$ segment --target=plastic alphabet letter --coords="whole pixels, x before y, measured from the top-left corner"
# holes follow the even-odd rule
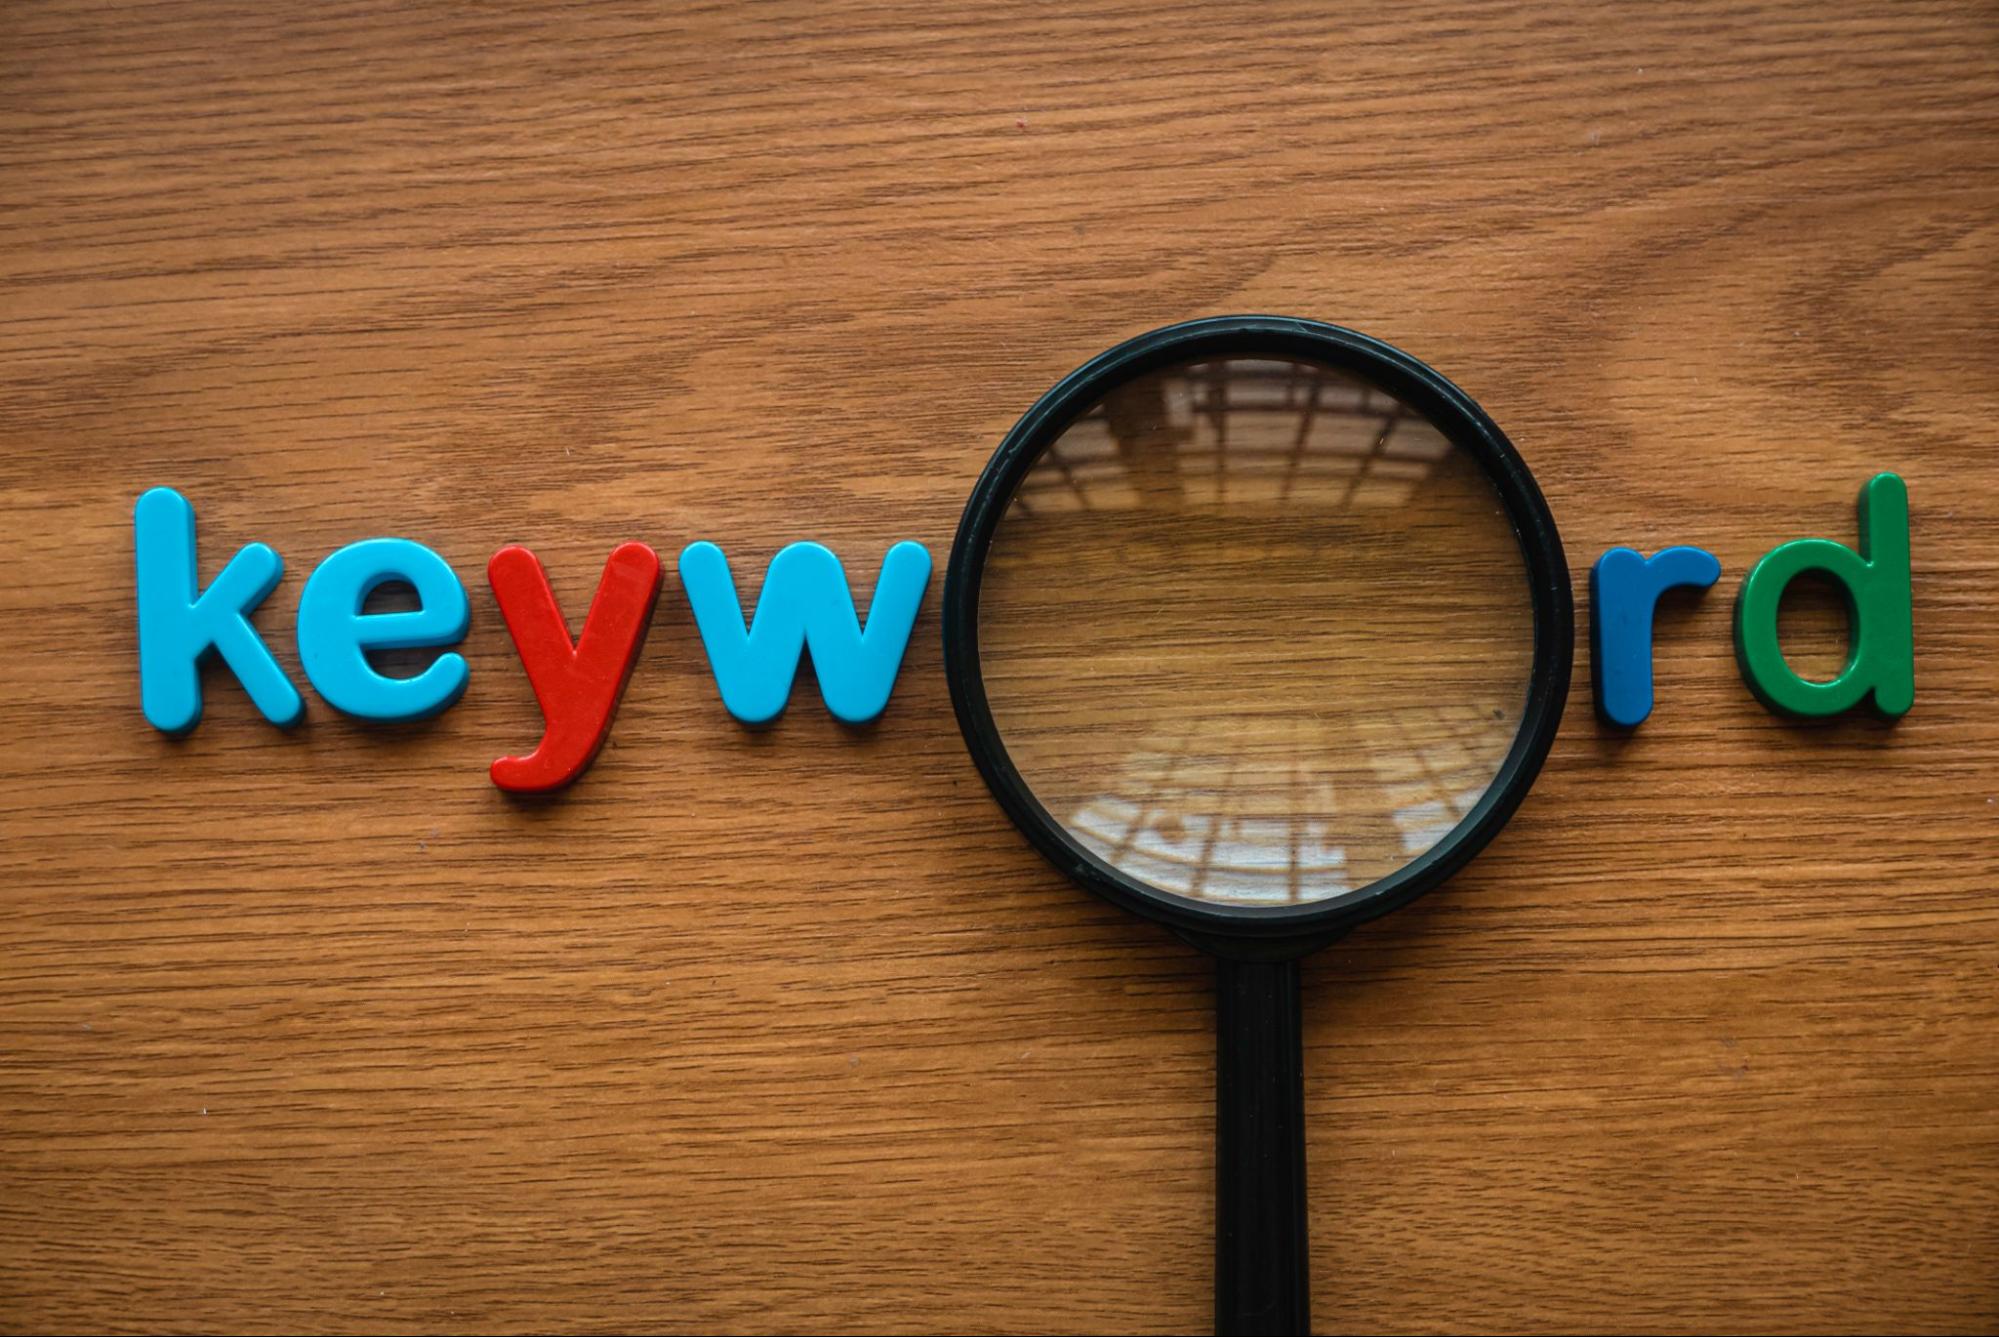
[[[501,756],[490,767],[491,781],[504,791],[524,793],[547,792],[567,786],[587,768],[608,735],[614,715],[650,622],[662,580],[660,559],[651,547],[637,541],[619,545],[609,556],[578,641],[573,642],[542,565],[529,548],[508,545],[494,554],[488,565],[488,578],[545,718],[544,737],[529,756]]]
[[[1653,708],[1653,626],[1657,600],[1665,590],[1680,587],[1710,588],[1719,578],[1722,566],[1712,554],[1696,547],[1674,546],[1662,550],[1649,559],[1627,547],[1610,548],[1595,562],[1590,576],[1593,689],[1598,714],[1608,723],[1630,729],[1644,722]]]
[[[924,546],[904,540],[887,551],[863,632],[841,562],[829,549],[815,543],[794,543],[781,550],[770,563],[752,622],[746,633],[738,594],[724,552],[711,542],[696,542],[682,551],[678,567],[725,707],[741,722],[756,724],[776,718],[787,703],[802,650],[809,646],[824,703],[835,717],[852,724],[872,720],[886,707],[930,573],[932,560]]]
[[[449,708],[463,692],[470,671],[457,653],[443,654],[412,678],[394,678],[378,673],[366,657],[369,650],[445,646],[463,639],[470,619],[466,591],[453,569],[435,551],[408,539],[378,538],[350,544],[329,555],[308,578],[299,602],[297,636],[302,663],[313,686],[327,702],[346,714],[374,721],[402,721],[426,718]],[[406,581],[415,591],[421,607],[412,611],[363,614],[363,602],[376,587],[394,581]]]
[[[199,662],[212,652],[221,656],[265,718],[282,728],[296,724],[303,712],[303,701],[247,617],[273,591],[283,571],[280,556],[264,543],[249,544],[235,554],[205,592],[199,590],[194,508],[173,488],[154,487],[139,497],[134,510],[137,618],[142,710],[149,723],[167,733],[182,734],[198,725],[202,711]]]
[[[1771,710],[1804,717],[1833,716],[1852,708],[1871,694],[1874,711],[1893,720],[1912,708],[1914,693],[1911,566],[1907,488],[1898,474],[1884,472],[1870,479],[1861,490],[1858,505],[1859,551],[1828,539],[1810,538],[1783,543],[1760,559],[1745,579],[1736,605],[1735,640],[1739,669],[1752,692]],[[1807,572],[1821,572],[1842,586],[1849,608],[1849,655],[1847,664],[1835,678],[1821,683],[1801,678],[1783,659],[1777,624],[1780,601],[1791,580]]]

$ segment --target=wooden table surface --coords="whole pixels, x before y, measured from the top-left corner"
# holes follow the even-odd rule
[[[1999,13],[1989,3],[1636,6],[809,5],[269,5],[243,0],[0,8],[0,599],[12,642],[0,675],[0,1327],[137,1329],[1193,1331],[1210,1321],[1212,975],[1203,956],[1075,890],[1009,827],[969,763],[944,691],[933,582],[888,714],[860,732],[834,723],[804,681],[780,724],[752,733],[721,710],[678,579],[669,580],[608,749],[560,800],[510,802],[484,768],[538,736],[539,715],[482,573],[501,543],[529,543],[575,619],[614,543],[717,541],[751,577],[789,540],[833,546],[864,594],[896,539],[946,552],[971,481],[1013,419],[1073,365],[1140,330],[1201,314],[1273,310],[1356,326],[1425,358],[1476,396],[1518,444],[1548,495],[1579,582],[1604,547],[1699,543],[1725,565],[1715,592],[1662,613],[1658,713],[1629,738],[1593,720],[1585,657],[1551,761],[1513,825],[1449,887],[1312,960],[1306,986],[1315,1321],[1324,1330],[1989,1330],[1999,1323],[1999,440]],[[209,675],[206,720],[174,742],[138,713],[130,507],[152,484],[179,487],[198,507],[204,574],[256,539],[288,562],[259,624],[295,675],[292,615],[304,573],[344,542],[400,533],[444,553],[474,595],[466,699],[425,727],[365,727],[315,701],[295,734],[264,724],[226,672]],[[1907,478],[1913,511],[1918,700],[1903,721],[1790,725],[1764,712],[1737,677],[1727,629],[1741,573],[1780,540],[1853,536],[1855,492],[1878,469]],[[1803,599],[1789,625],[1801,665],[1837,659],[1838,610]]]

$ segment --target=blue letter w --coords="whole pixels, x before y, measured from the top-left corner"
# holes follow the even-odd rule
[[[887,704],[931,570],[931,556],[922,545],[905,541],[893,545],[886,554],[863,632],[841,562],[829,549],[814,543],[794,543],[782,549],[770,563],[752,621],[746,632],[740,603],[725,554],[711,542],[695,542],[680,553],[679,570],[726,709],[736,718],[751,725],[775,719],[786,706],[802,651],[809,646],[822,697],[836,718],[858,724],[877,717]]]

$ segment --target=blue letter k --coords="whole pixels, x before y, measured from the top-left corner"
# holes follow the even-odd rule
[[[303,702],[246,616],[275,588],[283,569],[278,553],[260,542],[239,550],[205,592],[198,589],[194,510],[186,499],[170,488],[155,487],[138,498],[134,513],[139,651],[142,705],[147,720],[160,730],[178,735],[192,729],[202,716],[199,664],[212,651],[220,654],[266,719],[284,728],[296,723],[303,711]]]

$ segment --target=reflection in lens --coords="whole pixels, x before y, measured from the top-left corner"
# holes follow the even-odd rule
[[[1493,779],[1519,728],[1532,666],[1533,612],[1525,564],[1501,500],[1475,460],[1400,401],[1342,371],[1307,363],[1236,358],[1164,368],[1122,385],[1072,423],[1027,472],[994,535],[979,596],[979,659],[989,705],[1006,752],[1037,800],[1079,842],[1124,874],[1158,890],[1213,902],[1275,906],[1332,897],[1382,878],[1437,844],[1471,809]]]

